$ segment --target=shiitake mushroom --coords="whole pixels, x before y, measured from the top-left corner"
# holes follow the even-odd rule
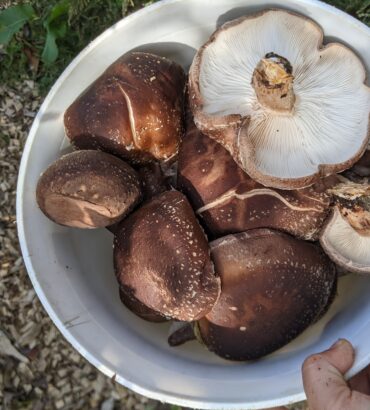
[[[265,186],[283,189],[295,189],[310,186],[322,177],[346,170],[362,156],[370,139],[369,125],[370,89],[366,83],[366,69],[363,63],[353,51],[343,44],[332,42],[322,47],[324,33],[319,25],[305,16],[282,9],[267,9],[226,23],[215,31],[204,45],[197,51],[189,71],[189,100],[196,124],[204,133],[222,144],[231,154],[239,165],[255,180]]]
[[[146,321],[158,323],[167,321],[168,320],[165,316],[158,312],[148,307],[137,299],[133,294],[132,290],[120,286],[119,291],[119,296],[122,303],[133,313]]]
[[[164,174],[159,163],[158,162],[154,162],[142,166],[137,169],[137,171],[141,180],[142,191],[144,200],[148,200],[161,193],[169,189],[170,187]]]
[[[283,233],[268,229],[258,229],[226,236],[210,243],[212,259],[215,265],[215,270],[221,279],[221,293],[219,299],[209,313],[195,323],[194,330],[197,337],[209,350],[226,359],[240,361],[256,359],[275,351],[292,340],[323,315],[331,304],[336,293],[337,277],[335,267],[318,245],[297,239]],[[169,344],[176,345],[189,338],[189,327],[184,326],[169,338]]]
[[[303,239],[310,240],[316,240],[328,214],[331,198],[326,190],[338,182],[337,176],[326,177],[309,188],[288,191],[265,187],[252,179],[240,168],[226,149],[214,140],[208,137],[196,128],[191,115],[187,112],[186,127],[186,132],[180,146],[178,161],[178,189],[184,193],[187,197],[209,233],[214,237],[218,237],[231,233],[236,233],[256,228],[271,228],[281,230]]]
[[[345,271],[366,275],[370,275],[370,184],[366,183],[357,183],[346,181],[329,190],[334,199],[333,209],[320,234],[320,241],[323,248],[329,257]]]
[[[128,52],[108,67],[103,74],[86,89],[67,109],[64,116],[64,122],[66,134],[75,147],[81,149],[99,149],[121,157],[133,164],[141,164],[150,162],[154,160],[165,161],[176,155],[183,130],[183,106],[185,82],[185,74],[181,66],[163,57],[148,53],[138,52]]]
[[[219,299],[211,311],[197,323],[197,329],[202,340],[210,350],[227,359],[238,360],[247,360],[256,359],[272,352],[281,347],[296,337],[319,317],[332,299],[333,285],[336,281],[336,273],[334,265],[324,253],[318,245],[299,240],[282,233],[266,229],[259,229],[239,234],[226,236],[211,243],[211,253],[217,274],[221,277],[222,291]]]
[[[140,202],[142,196],[139,177],[134,169],[120,159],[103,152],[91,150],[83,150],[70,153],[60,158],[50,165],[40,177],[37,185],[36,196],[37,202],[42,212],[50,219],[59,224],[72,227],[85,228],[92,228],[105,227],[121,220]]]
[[[210,311],[219,296],[220,288],[219,278],[215,276],[207,239],[195,216],[193,211],[185,196],[179,192],[174,190],[162,193],[146,203],[121,223],[115,237],[114,244],[114,264],[116,277],[121,288],[132,295],[144,305],[165,316],[185,321],[192,321],[200,318]]]

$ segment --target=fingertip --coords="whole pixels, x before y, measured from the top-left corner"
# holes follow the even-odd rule
[[[352,351],[352,353],[354,353],[354,349],[352,345],[348,340],[344,338],[340,338],[334,343],[332,345],[328,350],[337,349],[347,349],[348,351]]]
[[[340,339],[332,345],[329,349],[321,353],[321,354],[328,362],[339,370],[343,374],[347,372],[353,364],[355,357],[355,351],[352,345],[348,340],[344,339]]]

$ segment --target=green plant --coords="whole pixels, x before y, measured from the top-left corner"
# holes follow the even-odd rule
[[[0,31],[0,83],[6,83],[10,85],[24,78],[31,78],[38,82],[42,93],[46,93],[52,84],[77,53],[85,47],[90,41],[125,15],[139,8],[153,3],[159,0],[20,0],[0,1]],[[346,11],[370,26],[370,0],[326,0],[331,4]]]
[[[343,10],[350,14],[359,19],[367,25],[370,25],[370,0],[325,0],[326,2]]]
[[[146,5],[148,1],[120,0],[34,0],[30,2],[20,1],[13,1],[9,7],[0,12],[0,63],[2,67],[0,74],[0,82],[11,84],[23,78],[31,78],[37,81],[41,88],[41,92],[45,93],[51,85],[77,53],[99,34],[117,21],[124,15],[138,8]]]

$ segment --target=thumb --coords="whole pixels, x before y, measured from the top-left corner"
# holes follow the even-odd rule
[[[309,405],[310,410],[314,410],[359,409],[359,410],[365,407],[353,407],[352,399],[353,401],[352,393],[343,376],[350,368],[353,364],[354,360],[354,350],[351,344],[344,339],[340,339],[329,350],[311,356],[305,360],[302,371],[304,387]],[[358,399],[366,399],[366,396],[356,398],[356,403]]]

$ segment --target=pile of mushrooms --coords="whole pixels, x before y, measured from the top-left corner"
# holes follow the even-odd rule
[[[366,72],[360,59],[347,47],[338,43],[323,44],[323,31],[316,23],[303,16],[283,10],[273,9],[240,18],[221,26],[197,52],[187,76],[180,66],[164,57],[142,52],[129,52],[118,59],[68,107],[64,117],[65,132],[76,150],[52,163],[40,177],[36,191],[37,202],[42,212],[55,223],[76,228],[108,228],[114,235],[113,259],[120,300],[130,311],[145,320],[153,322],[174,321],[168,341],[173,347],[194,338],[223,358],[233,360],[254,360],[275,351],[296,337],[325,314],[336,296],[338,272],[370,275],[370,162],[369,137],[370,88],[365,85]]]

